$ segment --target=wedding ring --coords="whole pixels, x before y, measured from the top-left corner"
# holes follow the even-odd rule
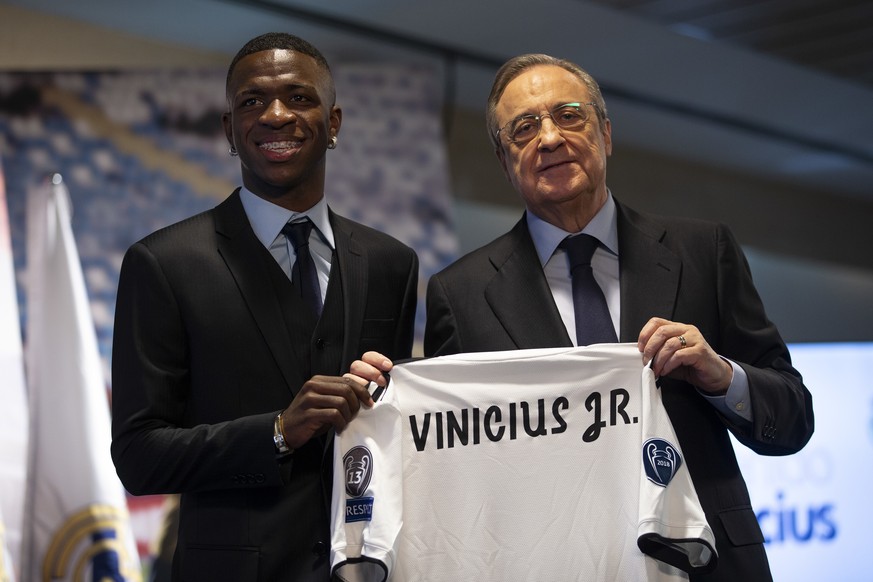
[[[679,340],[680,344],[680,349],[687,347],[687,343],[685,338],[681,335],[676,338]]]

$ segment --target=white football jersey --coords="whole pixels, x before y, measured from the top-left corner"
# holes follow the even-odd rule
[[[362,410],[335,440],[331,564],[340,579],[352,581],[511,581],[687,580],[687,572],[708,572],[716,563],[714,536],[706,520],[651,371],[634,344],[603,344],[585,347],[462,354],[420,360],[394,366],[387,389],[374,392],[375,407]]]

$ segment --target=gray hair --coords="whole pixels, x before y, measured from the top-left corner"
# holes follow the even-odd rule
[[[607,110],[599,86],[592,76],[578,65],[568,60],[561,59],[544,54],[524,54],[513,58],[502,65],[496,74],[486,106],[486,127],[491,141],[495,148],[499,149],[499,142],[496,134],[499,128],[496,113],[497,105],[508,84],[526,70],[538,66],[555,66],[563,68],[578,77],[587,88],[592,100],[596,105],[595,109],[599,120],[602,124],[607,118]]]

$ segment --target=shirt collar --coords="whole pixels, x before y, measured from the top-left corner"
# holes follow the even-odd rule
[[[240,190],[241,201],[250,223],[256,236],[266,248],[270,248],[273,242],[278,236],[286,223],[306,216],[311,220],[322,238],[331,249],[335,248],[334,237],[328,214],[328,207],[325,196],[310,209],[303,212],[295,212],[272,203],[256,195],[243,186]]]
[[[615,203],[610,191],[607,191],[607,199],[602,207],[586,226],[578,233],[569,233],[541,219],[529,211],[525,212],[528,227],[540,260],[541,265],[545,266],[562,240],[568,236],[581,233],[588,234],[598,239],[604,248],[618,257],[617,215]]]

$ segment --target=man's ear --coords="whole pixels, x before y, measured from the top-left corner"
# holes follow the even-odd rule
[[[222,124],[225,132],[226,138],[228,142],[230,147],[235,147],[233,136],[231,114],[229,111],[222,114],[221,119]]]
[[[330,119],[329,123],[331,132],[330,135],[334,136],[338,136],[342,122],[342,109],[335,105],[331,107],[330,115]]]
[[[498,145],[495,150],[495,153],[497,156],[505,177],[512,183],[508,167],[507,168],[506,153],[502,146]]]

